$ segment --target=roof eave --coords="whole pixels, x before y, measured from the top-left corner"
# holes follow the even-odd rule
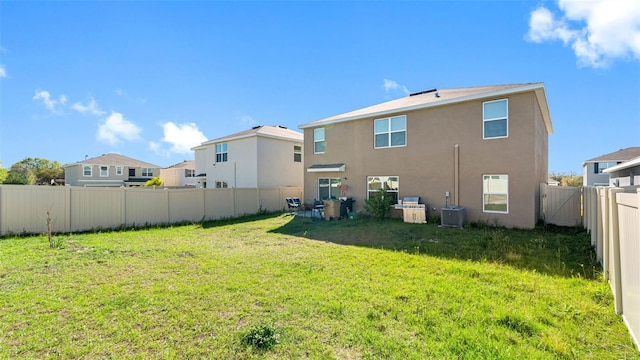
[[[389,115],[394,113],[411,111],[452,104],[465,102],[494,97],[522,93],[522,92],[535,91],[548,132],[551,134],[553,130],[551,124],[548,106],[546,102],[546,96],[544,92],[544,87],[543,83],[533,83],[517,87],[499,90],[438,101],[429,103],[402,107],[341,118],[325,121],[321,119],[307,123],[298,126],[299,129],[303,129],[326,125],[339,123],[368,118]]]

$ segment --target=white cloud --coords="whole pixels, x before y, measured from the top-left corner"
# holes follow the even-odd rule
[[[172,122],[168,122],[162,125],[164,133],[162,141],[171,144],[171,148],[169,152],[184,154],[191,153],[191,148],[199,145],[203,142],[207,141],[207,139],[194,123],[176,124]],[[149,143],[152,150],[157,151],[158,148],[156,143]]]
[[[244,125],[252,127],[256,125],[257,125],[257,121],[250,116],[248,115],[243,115],[239,117],[239,121]]]
[[[2,65],[0,65],[0,78],[3,78],[7,77],[6,70],[4,66]]]
[[[41,100],[44,106],[52,112],[56,113],[56,106],[59,104],[63,105],[67,102],[67,98],[65,95],[61,95],[57,100],[51,97],[51,94],[47,91],[40,91],[36,90],[33,100]]]
[[[607,66],[613,59],[632,57],[640,61],[640,1],[600,0],[587,0],[583,1],[567,0],[559,0],[558,5],[563,14],[559,19],[547,8],[541,7],[530,13],[529,31],[526,37],[529,41],[540,43],[546,41],[560,40],[566,45],[570,45],[577,57],[580,65],[597,68]]]
[[[131,141],[138,139],[142,129],[130,121],[125,119],[121,113],[113,112],[110,116],[106,118],[102,124],[100,124],[98,128],[97,139],[112,145],[124,140]]]
[[[74,103],[70,108],[83,114],[88,113],[95,115],[104,115],[105,113],[104,111],[99,108],[94,98],[92,96],[91,98],[87,104],[85,105],[79,102]]]
[[[392,80],[386,79],[384,79],[384,83],[383,85],[386,92],[395,91],[400,91],[404,93],[405,95],[409,95],[410,93],[406,86],[398,84],[397,82]]]

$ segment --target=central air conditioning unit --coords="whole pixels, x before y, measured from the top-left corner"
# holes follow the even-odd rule
[[[441,209],[441,226],[445,227],[455,227],[462,228],[464,224],[465,218],[465,214],[464,207],[456,206],[446,206]]]

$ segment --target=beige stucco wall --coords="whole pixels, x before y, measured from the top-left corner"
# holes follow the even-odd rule
[[[305,128],[305,169],[314,164],[346,163],[346,171],[339,173],[305,173],[305,200],[317,198],[317,178],[322,177],[340,177],[349,188],[346,195],[356,200],[355,209],[362,211],[367,192],[366,183],[367,176],[399,176],[399,199],[408,196],[421,196],[421,202],[428,203],[431,213],[435,207],[438,214],[445,203],[445,192],[451,192],[450,206],[454,201],[465,208],[468,221],[484,221],[512,227],[530,228],[535,226],[539,212],[539,184],[547,180],[547,136],[534,92],[526,93],[436,107],[391,115],[407,115],[407,146],[394,148],[374,149],[373,118],[357,120],[325,126],[326,149],[324,154],[313,154],[313,128]],[[484,174],[509,174],[509,214],[482,212],[482,178]],[[508,138],[483,140],[482,102],[508,98]],[[457,143],[459,147],[459,193],[455,194],[454,171],[454,150]]]

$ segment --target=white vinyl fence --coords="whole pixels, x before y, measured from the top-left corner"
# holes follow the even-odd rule
[[[585,227],[591,234],[591,243],[595,247],[598,259],[603,266],[604,276],[609,282],[614,295],[616,312],[622,316],[636,344],[640,350],[640,260],[640,205],[640,188],[630,188],[586,187],[584,191],[584,209]]]
[[[197,222],[204,220],[212,220],[256,213],[261,210],[272,211],[286,209],[285,197],[302,197],[302,187],[203,189],[127,188],[118,188],[0,185],[0,235],[30,233],[45,233],[47,229],[47,213],[49,213],[53,232],[64,233],[97,229],[177,223],[188,221]]]

